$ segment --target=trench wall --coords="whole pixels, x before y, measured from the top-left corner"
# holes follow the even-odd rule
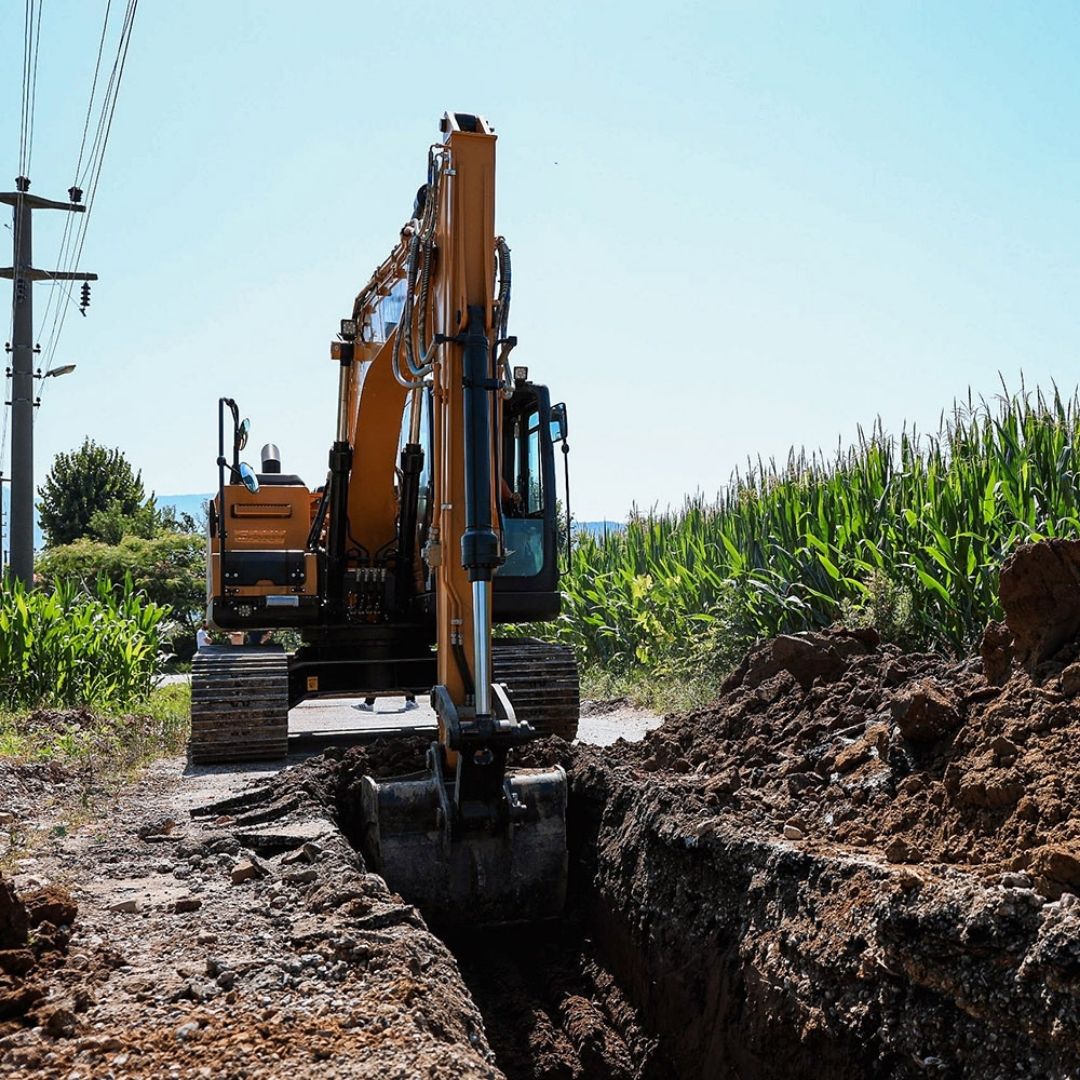
[[[1031,889],[989,884],[952,869],[898,868],[765,838],[733,827],[714,811],[693,814],[674,792],[601,767],[588,767],[572,772],[571,836],[590,937],[683,1080],[909,1077],[1062,1078],[1080,1076],[1080,921],[1076,907],[1046,901]]]

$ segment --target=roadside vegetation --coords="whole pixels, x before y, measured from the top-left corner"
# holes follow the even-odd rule
[[[122,454],[87,441],[79,450],[58,456],[39,494],[47,547],[38,557],[33,590],[9,579],[0,590],[0,760],[14,766],[27,762],[51,762],[76,778],[80,801],[164,753],[177,753],[186,742],[190,693],[187,686],[157,686],[178,637],[191,636],[202,599],[203,545],[193,522],[159,511]]]
[[[9,583],[0,596],[0,706],[10,710],[44,707],[124,708],[147,699],[161,665],[162,625],[169,611],[135,591],[129,576],[118,590],[102,576],[91,591],[72,582],[59,581],[52,589],[25,590],[20,582]]]
[[[177,751],[186,738],[189,690],[186,686],[155,687],[161,667],[162,629],[169,612],[134,589],[129,576],[118,589],[102,576],[91,590],[71,582],[60,582],[52,589],[25,590],[20,583],[9,582],[0,595],[0,758],[19,761],[51,760],[88,771],[87,780],[107,774],[122,774],[162,753]]]
[[[836,624],[871,625],[901,646],[964,655],[974,651],[987,621],[1001,616],[997,595],[999,566],[1018,543],[1080,535],[1080,400],[1038,392],[957,406],[933,435],[907,430],[892,438],[879,427],[833,458],[793,451],[785,464],[752,462],[716,500],[691,499],[680,510],[632,515],[625,529],[602,538],[578,535],[565,581],[564,612],[549,634],[574,648],[583,667],[586,695],[625,693],[655,707],[685,707],[709,697],[750,643],[770,636]]]
[[[117,589],[122,589],[126,578],[155,605],[170,609],[159,627],[164,645],[182,662],[194,653],[196,628],[201,621],[205,594],[205,538],[193,517],[157,507],[153,494],[146,496],[141,478],[118,449],[107,449],[87,439],[79,449],[58,455],[39,492],[39,508],[47,545],[36,561],[37,582],[47,591],[76,583],[92,591],[103,576]]]

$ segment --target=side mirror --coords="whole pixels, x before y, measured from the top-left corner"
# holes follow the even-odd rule
[[[240,479],[249,492],[253,494],[258,493],[260,486],[256,474],[249,464],[242,462],[239,466]]]
[[[551,437],[553,442],[566,441],[568,432],[566,407],[565,403],[559,403],[551,407],[550,415]]]
[[[237,452],[243,451],[247,444],[251,426],[249,418],[245,418],[237,427],[236,438],[236,448]]]

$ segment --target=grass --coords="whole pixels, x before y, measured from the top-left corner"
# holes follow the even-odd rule
[[[66,709],[40,709],[0,713],[0,760],[16,763],[37,762],[56,762],[87,781],[87,789],[102,781],[124,778],[161,756],[180,753],[186,744],[189,729],[190,687],[184,683],[154,689],[143,704],[131,710],[103,711],[86,708]]]
[[[599,701],[624,698],[639,707],[663,715],[674,712],[685,712],[715,699],[730,668],[712,668],[676,678],[662,675],[654,676],[644,669],[626,673],[613,673],[596,666],[590,666],[581,671],[581,698]]]

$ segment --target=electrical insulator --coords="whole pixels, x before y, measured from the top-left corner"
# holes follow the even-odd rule
[[[81,290],[81,297],[80,310],[84,315],[90,303],[90,282],[83,282]]]

